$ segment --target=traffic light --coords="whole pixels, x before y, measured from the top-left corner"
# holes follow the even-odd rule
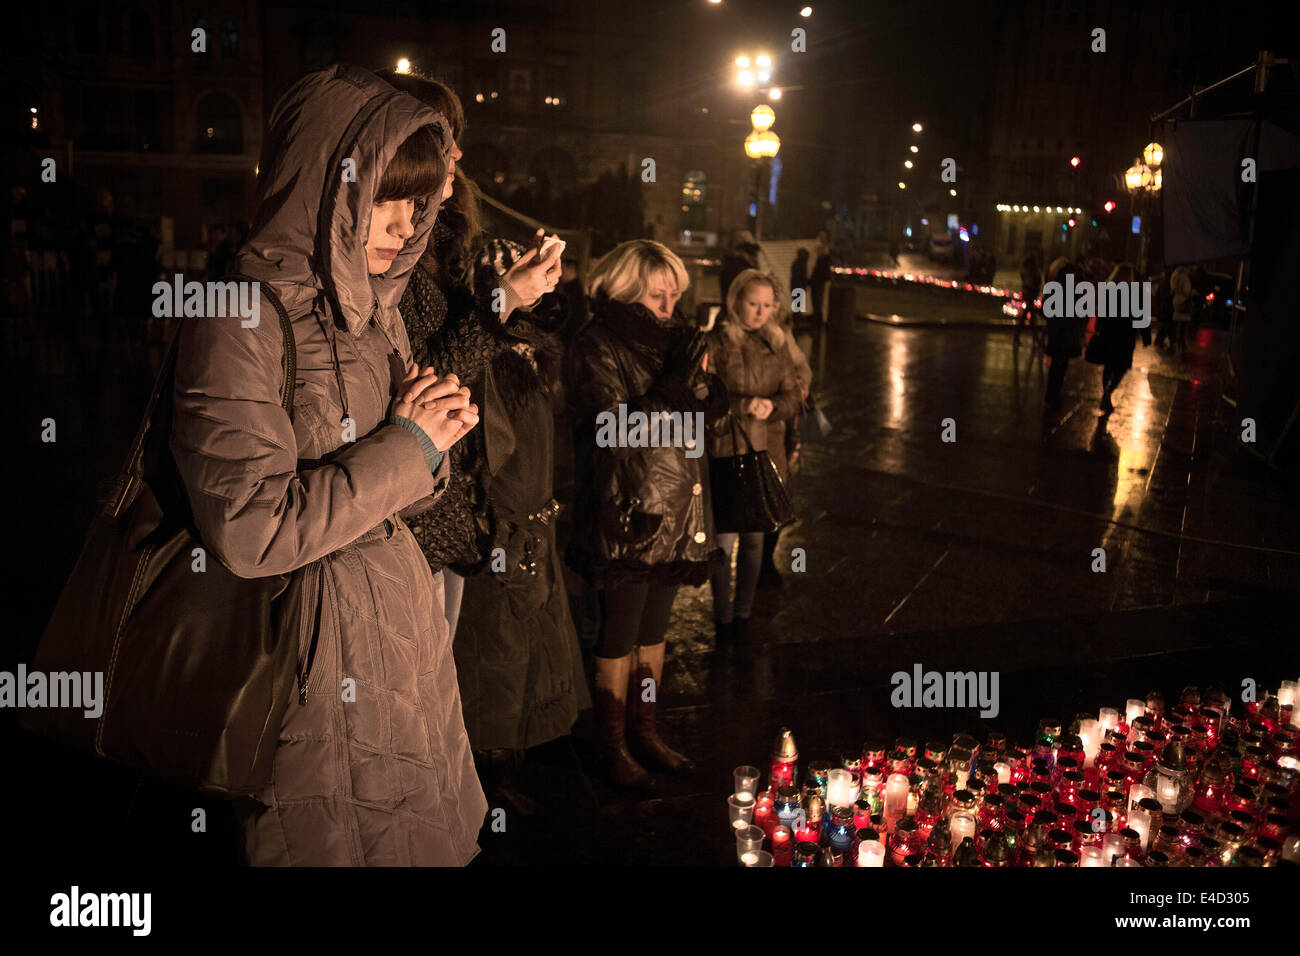
[[[1116,207],[1116,202],[1108,200],[1104,205],[1105,213],[1109,213],[1113,212]]]
[[[1081,160],[1079,156],[1073,156],[1070,160],[1070,166],[1077,168],[1080,164]]]

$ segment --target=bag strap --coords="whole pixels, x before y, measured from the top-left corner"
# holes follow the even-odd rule
[[[174,387],[174,372],[179,350],[180,328],[173,335],[134,437],[118,472],[112,480],[111,492],[105,502],[105,513],[110,517],[117,517],[133,497],[134,488],[143,478],[142,460],[145,441],[164,390]],[[272,305],[278,315],[283,341],[283,360],[284,380],[281,387],[281,405],[292,419],[293,401],[296,383],[296,343],[288,315],[280,299],[267,284],[258,282],[259,291]],[[246,275],[233,273],[226,277],[230,280],[256,282]]]
[[[745,442],[748,449],[747,454],[752,454],[754,449],[746,431],[743,427],[738,427],[735,412],[729,409],[728,416],[734,450],[737,455],[741,454],[737,437],[737,431],[745,438]]]

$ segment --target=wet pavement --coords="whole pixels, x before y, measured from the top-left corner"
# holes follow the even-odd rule
[[[1300,672],[1294,637],[1300,590],[1300,511],[1294,491],[1233,445],[1214,385],[1222,365],[1223,334],[1204,330],[1185,360],[1140,345],[1109,417],[1099,413],[1100,369],[1079,360],[1071,363],[1061,409],[1044,412],[1045,360],[1004,330],[893,327],[861,320],[827,337],[816,395],[835,428],[826,441],[807,445],[793,484],[801,520],[782,536],[782,552],[804,548],[807,571],[787,574],[781,590],[761,592],[753,621],[754,649],[743,658],[714,650],[708,587],[681,591],[675,608],[661,706],[666,735],[699,761],[699,772],[686,779],[661,778],[662,795],[636,799],[566,768],[593,762],[582,725],[571,742],[532,757],[532,789],[564,795],[530,820],[506,811],[516,830],[483,834],[484,863],[568,862],[735,865],[724,816],[733,766],[765,763],[772,739],[781,725],[792,727],[804,758],[833,758],[874,736],[945,740],[961,729],[1028,736],[1042,715],[1070,718],[1159,688],[1170,698],[1190,683],[1238,689],[1246,676],[1271,686]],[[1000,714],[986,721],[974,710],[896,710],[890,706],[890,675],[919,663],[927,669],[1000,672]],[[940,440],[944,418],[954,419],[956,442]],[[1093,571],[1095,548],[1105,549],[1105,572]]]
[[[1100,369],[1073,360],[1060,409],[1044,411],[1046,360],[1003,328],[896,326],[861,319],[831,330],[812,350],[818,401],[835,427],[826,440],[806,445],[792,484],[800,521],[783,533],[784,585],[758,594],[748,654],[715,650],[709,588],[683,589],[675,607],[660,707],[664,736],[698,761],[697,773],[661,780],[660,795],[645,799],[612,790],[595,769],[588,714],[569,738],[531,751],[518,785],[537,805],[531,816],[507,804],[503,832],[484,828],[480,864],[735,865],[725,804],[736,764],[766,765],[767,750],[781,725],[792,727],[804,758],[833,758],[875,736],[947,741],[958,730],[1028,737],[1040,716],[1090,714],[1156,688],[1173,698],[1184,685],[1219,683],[1232,693],[1249,676],[1270,687],[1300,674],[1295,622],[1300,603],[1300,515],[1295,489],[1236,446],[1231,412],[1216,396],[1223,360],[1223,334],[1203,329],[1185,359],[1139,345],[1109,417],[1099,414]],[[14,515],[19,539],[33,542],[30,564],[16,581],[33,599],[19,616],[18,657],[28,659],[45,614],[73,560],[92,505],[86,492],[124,446],[149,381],[145,374],[118,381],[111,360],[81,364],[56,351],[31,358],[48,366],[42,399],[69,438],[56,448],[22,448],[35,464],[16,492],[35,505]],[[230,822],[222,805],[207,803],[212,823],[207,838],[177,839],[194,799],[169,796],[123,772],[59,759],[27,740],[16,755],[41,784],[30,837],[47,851],[88,852],[96,838],[108,849],[176,862],[233,863]],[[894,709],[889,676],[916,664],[928,670],[998,671],[1001,712],[987,721],[973,709]],[[793,548],[804,549],[806,571],[788,571]],[[924,319],[934,302],[917,296],[911,312]],[[859,312],[873,311],[870,292],[859,292]],[[956,441],[943,442],[944,419],[951,419]],[[1094,571],[1097,547],[1105,551],[1105,572]]]

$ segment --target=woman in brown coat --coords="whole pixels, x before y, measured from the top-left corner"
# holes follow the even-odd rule
[[[746,269],[733,280],[728,294],[726,319],[709,334],[709,354],[716,357],[716,372],[727,388],[736,435],[729,427],[711,439],[710,454],[716,458],[745,453],[750,448],[767,451],[783,481],[788,477],[786,434],[801,409],[801,396],[788,334],[775,318],[781,293],[778,281],[772,274]],[[748,640],[748,627],[762,562],[764,538],[763,532],[717,534],[717,541],[725,560],[710,574],[718,647],[734,639],[740,645]],[[738,539],[740,544],[734,605],[731,593],[731,555]]]
[[[337,66],[306,76],[275,105],[260,165],[257,217],[249,240],[237,255],[237,270],[276,292],[288,312],[296,345],[297,375],[292,418],[279,405],[284,350],[279,322],[263,296],[259,323],[209,317],[184,323],[177,367],[172,448],[204,543],[232,572],[247,578],[297,571],[287,595],[302,622],[299,690],[282,723],[270,785],[240,810],[246,859],[253,865],[464,865],[472,859],[487,806],[476,776],[462,718],[451,644],[433,576],[403,517],[427,508],[448,483],[447,450],[477,422],[476,410],[454,376],[416,375],[397,303],[429,237],[447,170],[445,118],[360,68]]]

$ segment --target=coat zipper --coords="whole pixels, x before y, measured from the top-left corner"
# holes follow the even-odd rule
[[[303,706],[307,705],[307,694],[308,681],[316,652],[321,626],[323,602],[324,568],[318,569],[318,583],[316,603],[312,633],[307,656],[298,678],[299,704]]]

